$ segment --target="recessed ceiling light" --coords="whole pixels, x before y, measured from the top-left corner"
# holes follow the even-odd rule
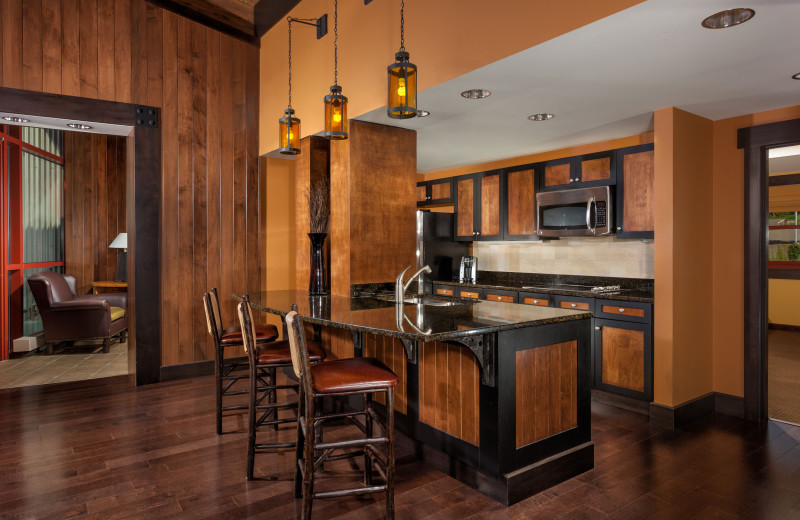
[[[800,80],[800,72],[796,73],[797,74],[792,75],[792,79],[796,80]]]
[[[481,89],[472,89],[461,92],[461,96],[468,99],[480,99],[488,97],[492,94],[489,90]]]
[[[532,121],[544,121],[549,120],[554,118],[554,114],[548,113],[539,113],[528,116],[528,119]]]
[[[418,109],[417,112],[417,117],[426,117],[430,115],[430,112],[426,110]]]
[[[13,116],[3,116],[3,119],[7,121],[18,123],[28,123],[31,121],[29,120],[24,118]]]
[[[93,127],[88,125],[77,123],[68,123],[67,126],[74,129],[78,129],[85,130],[92,129]]]
[[[755,10],[748,8],[735,8],[718,12],[704,19],[701,25],[706,28],[713,29],[718,29],[732,27],[743,23],[751,19],[755,14]]]

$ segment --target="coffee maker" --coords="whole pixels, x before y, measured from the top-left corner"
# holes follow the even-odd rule
[[[475,284],[477,281],[477,257],[473,256],[465,256],[461,258],[459,277],[459,283],[470,283]]]

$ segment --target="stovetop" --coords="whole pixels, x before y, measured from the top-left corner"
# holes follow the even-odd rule
[[[522,289],[529,290],[561,290],[584,291],[589,291],[595,293],[624,292],[628,289],[622,289],[620,285],[597,286],[593,285],[558,283],[552,284],[544,284],[536,286],[523,286]]]

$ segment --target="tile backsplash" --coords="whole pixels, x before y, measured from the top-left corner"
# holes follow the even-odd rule
[[[500,243],[474,242],[472,254],[478,257],[478,270],[554,274],[581,275],[654,279],[654,241],[624,240],[613,237],[574,237],[542,242],[506,242]]]

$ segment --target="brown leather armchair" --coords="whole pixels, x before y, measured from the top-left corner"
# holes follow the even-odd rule
[[[125,341],[127,330],[127,317],[126,313],[120,317],[112,316],[112,307],[127,309],[127,293],[110,293],[81,296],[76,295],[74,277],[47,271],[43,271],[33,275],[27,280],[39,310],[43,324],[48,354],[52,354],[54,345],[60,342],[95,339],[103,339],[103,352],[109,352],[112,338],[118,336],[121,342]],[[113,314],[119,314],[119,310],[115,309]]]

